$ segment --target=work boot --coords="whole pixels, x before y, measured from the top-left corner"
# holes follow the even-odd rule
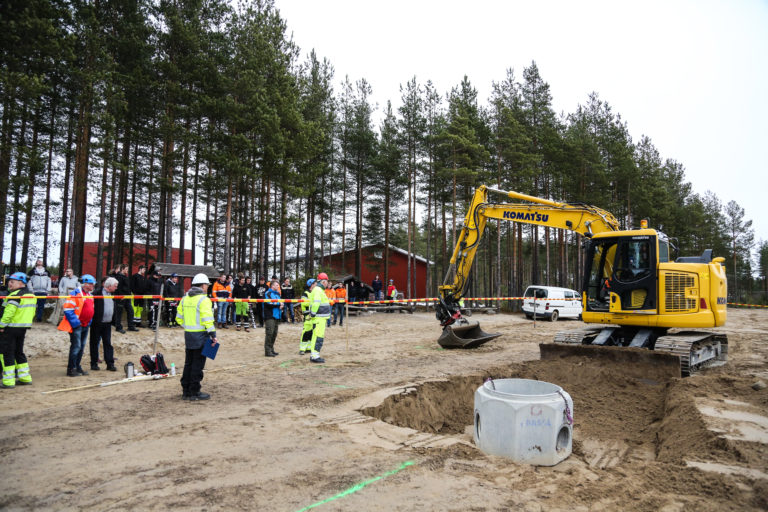
[[[244,332],[247,332],[245,333],[249,332],[249,328],[247,326],[245,327],[244,328]]]
[[[189,393],[185,392],[183,392],[182,395],[182,400],[189,400],[191,395]]]
[[[190,394],[189,399],[191,401],[207,400],[210,399],[210,394],[205,393],[201,392],[196,393]]]
[[[126,329],[130,332],[137,332],[140,330],[135,327],[136,326],[131,326]],[[124,330],[123,332],[125,332]]]
[[[70,377],[78,377],[79,375],[74,368],[68,368],[67,371],[67,376]]]
[[[310,358],[310,362],[312,363],[316,363],[320,364],[325,363],[325,361],[322,357],[318,357],[316,358]]]
[[[122,328],[121,328],[116,331],[122,334],[126,334],[126,330]]]
[[[88,375],[88,372],[87,372],[82,369],[82,367],[78,367],[76,370],[77,373],[82,376],[87,375]]]
[[[236,331],[240,331],[241,329],[241,328],[238,324],[236,327]]]
[[[93,371],[99,371],[100,369],[100,368],[97,363],[91,363],[90,365],[90,369]]]
[[[117,370],[117,369],[114,364],[107,364],[107,368],[106,369],[107,371],[111,371],[116,372]]]

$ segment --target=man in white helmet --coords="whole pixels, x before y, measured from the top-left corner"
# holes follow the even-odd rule
[[[181,379],[181,384],[183,392],[182,399],[191,401],[206,400],[210,398],[209,394],[200,392],[205,360],[202,351],[204,343],[217,344],[212,302],[207,296],[207,289],[211,280],[203,273],[194,276],[192,280],[192,287],[178,304],[176,319],[185,330],[185,363]]]

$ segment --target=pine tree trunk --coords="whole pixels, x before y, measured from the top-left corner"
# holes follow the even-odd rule
[[[72,147],[74,130],[75,106],[74,101],[70,107],[68,118],[67,138],[65,152],[65,171],[62,196],[62,219],[60,235],[60,251],[59,264],[61,269],[66,269],[69,265],[68,261],[71,261],[71,248],[68,244],[69,237],[67,236],[68,216],[68,212],[70,200],[69,188],[72,162]]]
[[[31,234],[32,218],[34,211],[34,197],[35,185],[37,174],[37,162],[32,160],[37,158],[37,149],[39,140],[40,118],[40,107],[38,102],[35,112],[33,126],[32,144],[27,167],[29,168],[27,182],[27,199],[24,209],[25,213],[24,236],[22,246],[22,258],[29,257],[29,250]]]
[[[12,138],[14,129],[13,110],[15,102],[13,95],[13,89],[5,91],[5,100],[3,104],[3,113],[0,131],[0,228],[0,254],[4,254],[5,230],[8,208],[8,195],[10,180],[10,170],[12,147]],[[66,223],[66,217],[63,222]]]
[[[48,257],[50,212],[51,200],[52,162],[57,104],[57,91],[54,89],[50,116],[51,116],[49,128],[48,156],[46,178],[46,189],[44,207],[44,224],[43,247],[43,258],[44,266],[48,267]],[[63,269],[60,262],[59,275],[63,275]]]
[[[24,154],[25,140],[27,120],[27,105],[25,100],[22,109],[22,118],[19,137],[17,147],[16,170],[16,179],[13,185],[14,196],[12,224],[12,232],[10,252],[10,265],[12,270],[15,271],[17,267],[17,263],[16,259],[17,255],[19,224],[19,217],[20,209],[18,206],[20,203],[20,191],[23,173],[23,165],[25,161]],[[22,270],[25,270],[23,261],[20,262]]]

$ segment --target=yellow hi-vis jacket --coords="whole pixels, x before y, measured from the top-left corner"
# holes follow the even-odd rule
[[[177,314],[176,319],[183,327],[186,332],[215,332],[213,309],[212,302],[201,289],[193,287],[181,300],[177,308]]]
[[[36,309],[37,301],[36,297],[19,299],[19,296],[28,295],[33,295],[27,288],[21,288],[10,292],[3,302],[5,307],[0,324],[0,328],[10,327],[21,328],[31,328]]]
[[[325,292],[325,290],[322,285],[317,283],[310,294],[310,313],[312,317],[331,317],[331,304],[329,299]]]

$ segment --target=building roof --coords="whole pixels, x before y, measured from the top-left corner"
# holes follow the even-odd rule
[[[222,272],[212,266],[192,265],[167,263],[159,262],[154,264],[150,271],[159,271],[162,276],[169,276],[174,273],[181,277],[192,277],[199,273],[204,274],[210,278],[218,278]]]

